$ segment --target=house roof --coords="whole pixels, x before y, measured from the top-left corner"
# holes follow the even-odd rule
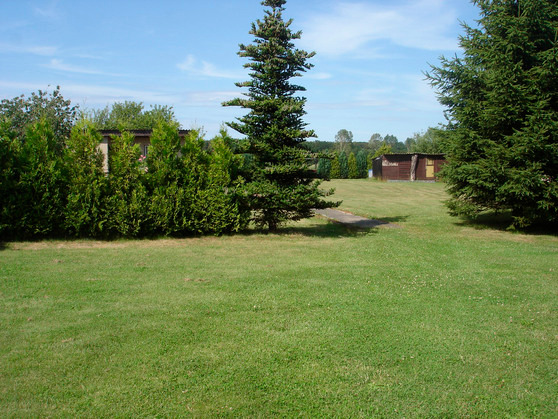
[[[133,134],[137,137],[148,137],[152,135],[153,130],[149,129],[147,130],[126,130],[129,132]],[[120,135],[121,131],[116,129],[114,130],[99,130],[100,133],[104,136],[116,135]],[[191,130],[184,130],[180,129],[182,130],[178,130],[180,136],[184,136],[188,134]]]
[[[420,156],[425,156],[438,157],[445,158],[445,154],[443,153],[392,153],[388,154],[384,154],[375,158],[377,159],[381,158],[385,156],[411,156],[415,155]]]

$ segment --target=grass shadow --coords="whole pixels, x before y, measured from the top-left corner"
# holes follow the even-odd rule
[[[317,224],[309,226],[288,226],[279,230],[276,234],[283,235],[299,235],[308,237],[331,238],[358,237],[371,234],[378,234],[378,228],[364,228],[344,224],[331,220],[330,220],[325,224]]]
[[[478,230],[491,230],[513,232],[530,235],[558,236],[558,224],[539,224],[521,229],[510,229],[513,219],[511,215],[506,213],[502,214],[488,213],[484,213],[475,218],[463,217],[458,221],[454,222],[454,225],[461,227],[469,227]]]
[[[377,233],[378,228],[361,228],[348,225],[332,220],[325,220],[325,222],[312,222],[312,219],[300,221],[282,227],[275,231],[270,231],[253,227],[247,230],[235,234],[233,235],[252,236],[266,235],[271,236],[285,236],[296,235],[308,237],[327,238],[333,238],[356,237],[367,235],[371,233]]]
[[[410,216],[408,215],[403,215],[405,216],[401,216],[385,217],[379,218],[377,219],[383,223],[394,224],[400,223],[398,222],[403,222],[407,221]]]
[[[7,248],[8,247],[6,242],[0,241],[0,251],[6,250]]]

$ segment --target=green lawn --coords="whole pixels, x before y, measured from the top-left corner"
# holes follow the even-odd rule
[[[365,180],[330,182],[337,190],[335,198],[344,200],[341,209],[395,223],[402,228],[354,231],[317,217],[297,223],[276,234],[263,235],[254,233],[229,237],[102,242],[92,241],[9,243],[0,249],[0,417],[170,417],[185,416],[276,417],[558,417],[558,297],[558,238],[554,235],[518,234],[471,224],[448,216],[441,202],[446,198],[442,184],[386,183]]]

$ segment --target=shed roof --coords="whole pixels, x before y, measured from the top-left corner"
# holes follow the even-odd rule
[[[148,129],[146,130],[125,130],[139,137],[140,136],[148,137],[152,135],[153,130],[152,129]],[[103,136],[114,135],[120,135],[121,131],[117,129],[111,130],[113,129],[109,130],[99,130],[99,131]],[[180,129],[182,130],[178,130],[180,136],[182,136],[187,135],[190,131],[191,130],[186,130]]]
[[[385,156],[411,156],[415,155],[420,156],[431,156],[445,158],[445,153],[391,153],[387,154],[383,154],[375,159],[379,159]]]

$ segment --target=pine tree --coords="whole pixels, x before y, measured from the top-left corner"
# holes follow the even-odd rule
[[[349,168],[347,154],[346,156],[345,152],[341,152],[338,156],[340,174],[340,178],[343,179],[347,179],[349,176]]]
[[[330,178],[333,179],[337,179],[341,178],[341,173],[339,159],[339,154],[335,153],[331,161]]]
[[[354,153],[352,151],[349,155],[348,162],[348,177],[351,179],[356,179],[360,177],[359,175],[356,157]]]
[[[328,179],[330,178],[331,166],[331,159],[323,157],[318,159],[318,163],[317,172],[319,177],[323,179]]]
[[[223,106],[238,106],[249,109],[249,114],[227,125],[247,137],[240,146],[239,152],[253,155],[251,170],[245,173],[247,201],[253,215],[253,220],[260,226],[266,226],[271,230],[277,229],[280,224],[288,220],[297,220],[312,216],[312,208],[328,208],[336,204],[322,199],[333,192],[320,190],[316,173],[308,168],[309,152],[301,145],[307,138],[316,136],[313,131],[305,129],[306,125],[303,121],[305,98],[294,96],[296,92],[306,90],[301,86],[291,83],[290,79],[310,69],[313,65],[306,62],[315,55],[295,48],[292,41],[300,38],[301,32],[293,32],[290,28],[292,20],[285,22],[282,17],[286,0],[264,0],[261,5],[269,7],[262,21],[258,20],[252,25],[250,33],[255,39],[252,45],[240,45],[239,56],[251,59],[245,66],[251,70],[249,81],[237,83],[238,87],[249,89],[244,98],[238,98],[225,102]]]
[[[356,156],[358,175],[359,178],[366,178],[367,176],[367,157],[363,150],[359,150]]]
[[[447,107],[448,127],[448,162],[442,173],[451,196],[448,206],[453,215],[475,216],[486,210],[511,212],[513,219],[512,227],[523,227],[538,222],[558,222],[558,10],[555,0],[479,0],[474,2],[480,9],[479,27],[475,28],[464,25],[465,35],[459,40],[464,53],[462,58],[442,59],[440,67],[432,67],[432,74],[427,74],[432,84],[438,91],[440,102]]]

